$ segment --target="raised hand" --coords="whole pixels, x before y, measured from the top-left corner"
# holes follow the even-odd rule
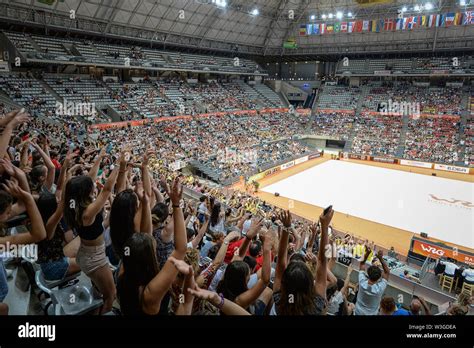
[[[326,215],[321,214],[320,218],[319,219],[320,222],[322,227],[326,228],[330,226],[329,225],[332,219],[334,214],[334,210],[331,208],[326,214]]]
[[[7,126],[12,128],[13,129],[17,127],[19,125],[27,122],[30,120],[29,115],[25,110],[26,109],[21,109],[21,110],[13,112],[14,113],[7,114],[7,116],[10,120]]]
[[[282,223],[285,228],[290,228],[292,223],[292,218],[291,214],[289,210],[285,211],[283,211],[278,214],[278,218]]]
[[[5,158],[6,159],[0,159],[0,165],[3,166],[3,167],[5,171],[9,176],[14,177],[15,175],[15,171],[13,167],[13,166],[10,161]]]
[[[171,200],[173,206],[177,207],[180,203],[182,196],[183,191],[183,187],[180,182],[178,178],[175,178],[173,185],[169,193],[169,196]]]
[[[183,260],[179,260],[171,256],[170,255],[169,260],[175,267],[179,272],[185,275],[188,275],[193,273],[193,268],[184,261]]]
[[[18,182],[14,179],[12,180],[6,180],[6,183],[2,185],[5,190],[6,191],[13,197],[19,200],[24,201],[30,198],[32,198],[31,194],[23,190],[19,187]]]
[[[260,230],[263,225],[264,219],[263,217],[257,217],[253,219],[252,218],[252,222],[249,231],[247,232],[247,236],[248,238],[252,238],[256,236]]]

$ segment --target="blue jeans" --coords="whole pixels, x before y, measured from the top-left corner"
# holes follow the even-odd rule
[[[0,257],[0,303],[3,302],[6,297],[8,293],[8,287],[6,271],[3,262],[3,258]]]

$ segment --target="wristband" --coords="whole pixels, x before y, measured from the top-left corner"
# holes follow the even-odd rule
[[[224,304],[224,299],[225,301],[224,295],[221,293],[219,293],[220,298],[220,302],[219,305],[215,306],[220,310],[221,310]]]
[[[172,205],[173,208],[180,208],[180,205]]]

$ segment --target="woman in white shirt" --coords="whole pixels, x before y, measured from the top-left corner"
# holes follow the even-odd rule
[[[209,225],[209,231],[214,234],[220,232],[225,234],[223,235],[226,235],[225,222],[225,213],[222,211],[220,202],[215,202],[215,203],[212,209]]]

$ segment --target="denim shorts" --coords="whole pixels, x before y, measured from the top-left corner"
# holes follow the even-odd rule
[[[6,271],[4,267],[3,260],[4,259],[0,257],[0,303],[2,303],[6,297],[8,293],[8,285]]]
[[[41,269],[45,280],[50,281],[62,280],[66,276],[69,265],[68,258],[66,257],[61,258],[61,259],[40,264]]]

